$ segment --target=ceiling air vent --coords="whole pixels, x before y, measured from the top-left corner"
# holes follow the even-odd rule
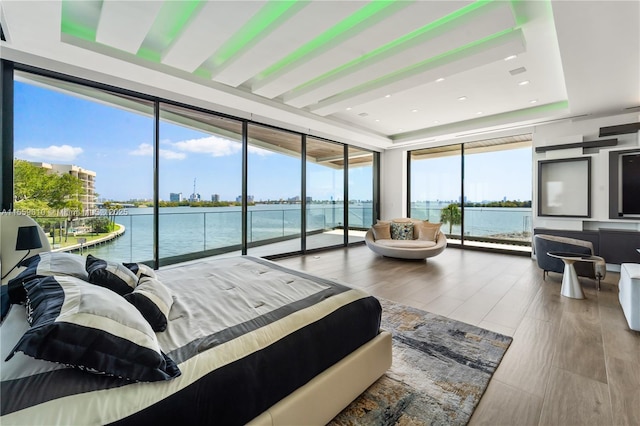
[[[369,114],[365,112],[360,113],[358,115],[362,117],[367,117]]]
[[[523,73],[527,71],[525,67],[520,67],[509,71],[509,72],[513,77],[513,75],[517,75]]]

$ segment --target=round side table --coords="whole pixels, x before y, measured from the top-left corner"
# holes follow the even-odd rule
[[[574,263],[578,261],[587,261],[596,262],[599,258],[593,256],[567,252],[548,252],[547,255],[556,258],[561,259],[565,264],[562,282],[561,295],[569,298],[580,299],[584,299],[585,297],[581,285],[574,267]]]

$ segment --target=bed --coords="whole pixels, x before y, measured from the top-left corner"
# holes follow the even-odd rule
[[[65,289],[61,293],[75,294],[80,289],[93,297],[96,286],[87,282],[85,276],[55,272],[24,285],[29,301],[26,305],[12,304],[1,324],[1,366],[0,403],[2,424],[148,424],[155,421],[164,424],[325,424],[387,370],[391,363],[391,339],[389,333],[379,330],[381,309],[377,300],[361,291],[336,282],[289,269],[263,259],[243,256],[233,258],[200,260],[156,270],[154,280],[162,284],[170,296],[164,331],[153,332],[152,339],[160,350],[162,368],[154,367],[153,375],[131,378],[120,373],[94,374],[100,370],[89,363],[81,368],[69,368],[66,361],[54,358],[66,350],[52,350],[58,342],[34,343],[26,337],[38,331],[36,286],[49,307],[51,296],[41,288]],[[115,297],[97,308],[107,310],[120,303],[129,306],[129,302],[114,292]],[[25,355],[30,350],[55,352],[48,361]],[[50,256],[45,252],[34,256],[40,260],[34,275],[42,275],[42,266]],[[119,343],[101,350],[124,350]],[[76,331],[72,337],[84,342],[85,338]],[[54,323],[69,325],[61,320]]]

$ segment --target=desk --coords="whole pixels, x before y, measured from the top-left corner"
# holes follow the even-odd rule
[[[589,261],[594,262],[601,258],[598,257],[566,252],[548,252],[547,255],[556,258],[561,259],[565,264],[562,282],[561,295],[569,298],[580,299],[585,299],[584,294],[579,280],[575,270],[574,263],[578,261]]]

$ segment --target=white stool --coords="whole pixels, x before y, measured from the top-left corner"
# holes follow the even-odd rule
[[[640,264],[628,263],[622,263],[621,268],[619,286],[619,300],[630,329],[640,331]]]

